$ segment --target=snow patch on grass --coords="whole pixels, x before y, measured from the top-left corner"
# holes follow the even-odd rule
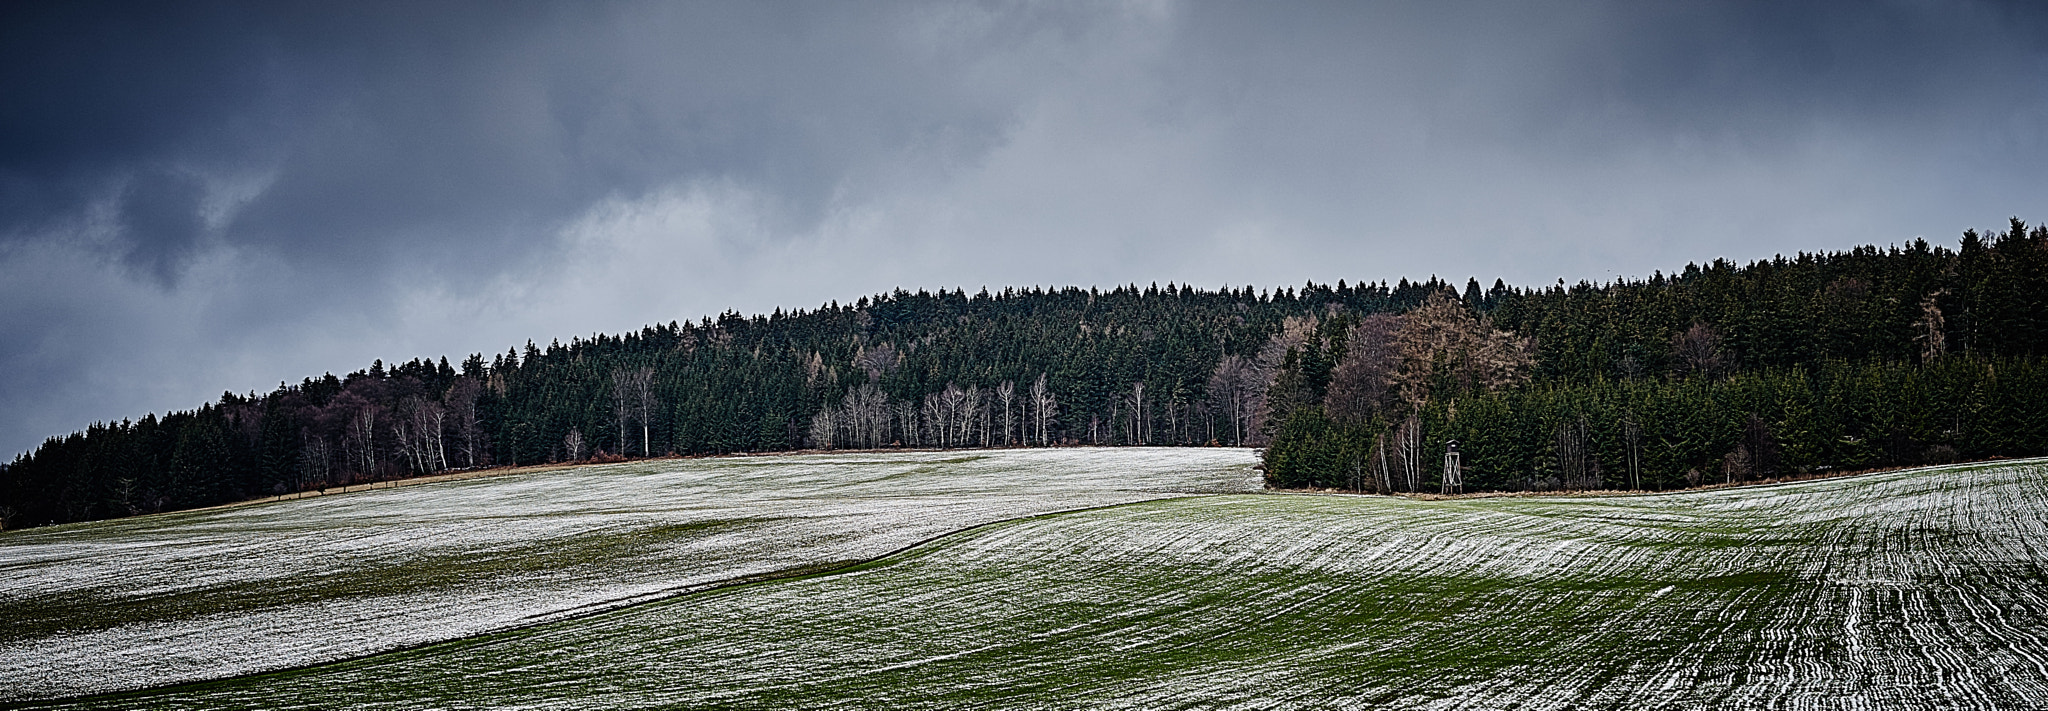
[[[1364,497],[1226,496],[1166,500],[1009,522],[963,534],[854,572],[741,587],[417,651],[102,704],[177,708],[322,706],[368,708],[420,707],[1030,708],[2004,709],[2048,707],[2048,592],[2039,542],[2048,529],[2048,469],[2027,463],[1938,469],[1752,489],[1641,497],[1417,501]]]
[[[1250,450],[1123,448],[834,454],[643,462],[444,482],[268,504],[8,532],[0,540],[0,604],[9,621],[0,631],[0,699],[44,698],[148,687],[314,664],[603,610],[741,577],[871,557],[950,531],[1017,516],[1199,492],[1248,491],[1259,486]]]

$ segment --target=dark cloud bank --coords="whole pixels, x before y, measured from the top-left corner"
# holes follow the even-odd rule
[[[2048,15],[2031,3],[1351,3],[1282,5],[1182,3],[458,4],[88,4],[65,2],[0,8],[0,448],[21,452],[48,435],[383,359],[465,353],[738,309],[804,306],[898,287],[1182,281],[1206,286],[1473,275],[1526,284],[1635,275],[1720,256],[1743,259],[1926,237],[1944,243],[1965,227],[2048,217]]]

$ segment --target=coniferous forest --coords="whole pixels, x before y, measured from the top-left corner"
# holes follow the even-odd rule
[[[706,318],[462,359],[419,359],[237,395],[192,410],[104,424],[50,440],[0,469],[0,524],[13,527],[119,517],[466,468],[631,457],[842,448],[1100,445],[1263,446],[1269,485],[1381,491],[1660,489],[1867,468],[2048,453],[2048,230],[2013,219],[2002,233],[1965,232],[1957,250],[1916,242],[1738,264],[1722,260],[1617,283],[1519,287],[1435,280],[1206,291],[1178,285],[885,294],[808,310]],[[1459,466],[1444,464],[1455,440]]]

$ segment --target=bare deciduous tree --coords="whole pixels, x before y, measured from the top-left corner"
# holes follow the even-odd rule
[[[1275,405],[1289,406],[1308,403],[1288,402],[1302,393],[1298,388],[1275,388],[1284,370],[1283,366],[1290,356],[1299,354],[1321,325],[1321,320],[1313,315],[1285,317],[1280,328],[1257,352],[1249,361],[1249,368],[1240,368],[1237,374],[1250,383],[1242,399],[1250,408],[1241,416],[1243,433],[1238,439],[1239,444],[1262,444],[1274,425]]]
[[[1375,446],[1378,462],[1378,473],[1379,485],[1382,491],[1390,492],[1394,491],[1392,472],[1389,465],[1387,434],[1383,431],[1377,436]]]
[[[404,414],[413,438],[412,447],[417,470],[422,473],[447,469],[444,432],[447,418],[446,409],[440,402],[419,396],[410,396],[404,403]]]
[[[414,473],[426,473],[445,468],[440,443],[440,427],[445,420],[444,410],[438,402],[413,395],[402,399],[393,417],[389,418],[389,427],[400,456]]]
[[[482,426],[477,406],[483,387],[475,378],[464,376],[456,379],[450,386],[443,399],[456,436],[461,444],[464,466],[473,468],[479,465],[481,452],[484,446]]]
[[[1380,313],[1367,316],[1351,328],[1347,338],[1347,349],[1335,366],[1324,402],[1326,411],[1336,418],[1363,420],[1394,406],[1398,369],[1401,362],[1399,336],[1401,317],[1393,314]]]
[[[883,376],[894,371],[901,359],[901,354],[894,345],[885,342],[871,348],[864,346],[857,350],[853,364],[866,372],[871,383],[877,381]]]
[[[926,424],[931,431],[931,438],[939,447],[946,448],[972,446],[982,428],[982,420],[986,415],[986,399],[982,390],[976,384],[964,388],[949,382],[944,389],[927,395],[924,408]]]
[[[918,418],[918,407],[915,401],[908,399],[897,401],[895,408],[898,431],[903,444],[914,447],[923,445],[922,434]]]
[[[580,429],[572,427],[565,436],[563,444],[565,452],[565,456],[568,461],[583,461],[586,457],[586,442]]]
[[[302,440],[300,452],[300,471],[303,478],[298,487],[303,490],[308,483],[319,481],[323,489],[332,479],[332,448],[324,435],[315,434],[308,429],[301,432]]]
[[[1036,435],[1040,445],[1047,446],[1051,444],[1049,437],[1051,422],[1058,412],[1058,401],[1049,388],[1046,375],[1041,373],[1031,387],[1030,395]]]
[[[1496,390],[1526,380],[1533,361],[1533,348],[1526,338],[1492,327],[1490,319],[1476,315],[1469,306],[1448,290],[1430,295],[1421,306],[1402,316],[1397,334],[1399,366],[1394,379],[1400,402],[1412,409],[1429,402],[1431,385],[1439,376],[1448,377],[1458,388]]]
[[[943,400],[943,391],[926,394],[923,401],[922,416],[921,420],[925,428],[927,441],[941,448],[948,446],[944,436],[948,425],[944,420],[945,410]]]
[[[1674,366],[1681,375],[1696,375],[1712,378],[1724,372],[1731,366],[1721,344],[1721,337],[1717,330],[1703,323],[1694,323],[1691,327],[1673,336]]]
[[[812,447],[823,449],[833,448],[837,443],[837,438],[840,428],[836,409],[828,404],[820,409],[812,418],[808,432],[809,441]]]
[[[357,411],[351,419],[349,434],[353,437],[356,472],[365,477],[374,474],[376,467],[376,448],[375,425],[379,410],[373,406],[367,406]]]
[[[991,394],[987,391],[976,385],[969,387],[968,413],[964,418],[967,424],[966,441],[976,447],[987,447],[991,430],[989,424],[993,414],[990,408]]]
[[[1946,290],[1940,290],[1924,296],[1921,303],[1921,315],[1913,323],[1915,341],[1920,344],[1923,362],[1931,362],[1946,354],[1945,319],[1939,304],[1939,298],[1946,294]]]
[[[335,403],[340,405],[347,418],[342,443],[349,465],[357,475],[365,477],[374,475],[376,468],[377,442],[377,425],[381,409],[376,403],[348,391],[335,398]]]
[[[1256,425],[1257,413],[1263,409],[1263,394],[1265,386],[1265,376],[1255,362],[1236,355],[1226,355],[1221,359],[1209,378],[1208,386],[1210,397],[1224,413],[1231,426],[1230,442],[1231,446],[1242,446],[1250,441]]]
[[[1776,473],[1779,460],[1779,450],[1776,439],[1765,422],[1754,413],[1749,413],[1746,418],[1742,437],[1736,448],[1723,458],[1724,481],[1732,482],[1766,476]]]
[[[1132,384],[1132,388],[1128,398],[1130,417],[1129,430],[1131,437],[1132,443],[1142,445],[1150,443],[1150,434],[1146,412],[1147,405],[1144,382],[1137,381]]]
[[[626,444],[626,426],[629,420],[637,420],[642,426],[643,456],[651,456],[651,414],[655,407],[654,384],[654,368],[646,366],[635,369],[622,368],[614,371],[614,406],[619,432],[619,448],[624,451]]]
[[[1419,413],[1411,412],[1407,418],[1395,429],[1396,444],[1401,470],[1405,477],[1406,490],[1412,492],[1419,490],[1419,475],[1425,465],[1422,449],[1422,425]]]
[[[1558,426],[1554,434],[1554,449],[1560,472],[1563,488],[1570,490],[1591,490],[1600,488],[1599,477],[1593,468],[1588,449],[1590,437],[1588,424],[1582,415]]]
[[[821,378],[826,376],[829,371],[820,352],[812,351],[804,362],[806,377],[805,382],[807,386],[814,386],[818,384]]]
[[[1001,406],[1002,425],[1003,429],[1001,439],[1003,446],[1009,446],[1013,444],[1013,433],[1015,429],[1012,417],[1012,410],[1016,394],[1015,382],[1006,380],[999,384],[995,390],[996,399]]]
[[[973,442],[973,437],[979,426],[979,417],[982,413],[983,393],[978,385],[971,385],[964,389],[948,384],[949,399],[953,407],[957,430],[954,446],[970,446]]]
[[[887,395],[872,383],[864,383],[849,390],[842,401],[840,426],[847,429],[848,442],[851,446],[870,449],[879,448],[885,441],[889,427],[891,409]]]

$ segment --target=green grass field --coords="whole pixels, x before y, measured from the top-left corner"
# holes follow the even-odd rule
[[[309,499],[0,533],[0,702],[145,688],[311,665],[563,619],[746,579],[865,560],[974,525],[1034,514],[1205,492],[1253,490],[1258,480],[1249,450],[1126,448],[834,454],[649,461],[443,482]]]
[[[314,668],[52,705],[57,708],[1516,708],[2003,709],[2048,707],[2048,577],[2044,577],[2048,471],[2035,462],[1922,470],[1779,486],[1646,496],[1425,501],[1375,497],[1249,494],[1196,496],[1015,520],[965,532],[850,570],[693,594],[591,616]]]

